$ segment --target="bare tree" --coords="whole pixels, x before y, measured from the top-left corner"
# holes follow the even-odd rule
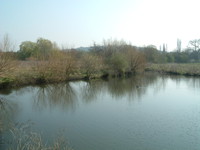
[[[136,49],[132,47],[129,47],[126,53],[126,58],[129,64],[129,68],[132,73],[135,73],[144,69],[145,67],[146,62],[145,57],[143,54]]]
[[[14,69],[15,67],[14,59],[12,58],[14,58],[12,52],[14,49],[14,45],[11,41],[8,35],[9,34],[5,34],[2,41],[0,43],[0,77],[4,77]]]
[[[190,41],[189,42],[189,48],[196,52],[196,51],[200,51],[200,39],[195,39]]]
[[[103,65],[101,57],[99,57],[95,55],[93,55],[89,53],[85,53],[85,55],[84,53],[81,59],[82,65],[81,63],[81,68],[85,71],[86,77],[86,78],[90,79],[92,76],[93,75],[95,74],[102,69],[102,63]]]

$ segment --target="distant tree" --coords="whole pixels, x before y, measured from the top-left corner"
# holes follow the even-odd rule
[[[36,45],[37,47],[36,43],[29,41],[25,41],[21,43],[20,46],[20,50],[18,51],[18,55],[19,59],[24,60],[25,60],[35,54],[33,53],[36,53]]]
[[[94,53],[98,55],[102,55],[101,56],[103,55],[104,47],[100,45],[97,45],[94,41],[92,48],[91,46],[90,52]]]
[[[166,52],[166,46],[167,45],[163,44],[163,52]]]
[[[168,53],[167,52],[166,57],[167,60],[165,60],[169,63],[173,63],[175,60],[173,53]]]
[[[50,40],[42,38],[39,38],[36,43],[36,54],[35,54],[38,59],[42,59],[47,60],[49,57],[51,51],[53,50],[54,46]]]
[[[113,54],[120,51],[124,49],[125,46],[127,46],[127,43],[125,41],[121,40],[122,41],[115,40],[109,39],[111,40],[106,40],[108,41],[104,40],[103,43],[104,53],[104,57],[110,58],[110,56],[111,58]]]
[[[177,52],[181,52],[181,47],[182,49],[181,45],[182,43],[180,39],[177,39]]]
[[[141,49],[143,50],[146,60],[148,61],[146,62],[159,63],[159,56],[161,52],[157,50],[158,49],[154,46],[148,46]]]
[[[194,51],[200,51],[200,39],[195,39],[190,41],[189,42],[189,48],[190,48]]]
[[[185,63],[189,62],[189,56],[187,52],[174,52],[174,59],[176,60],[173,60],[177,63]]]
[[[192,59],[196,62],[199,62],[200,58],[200,39],[196,39],[189,41],[188,49],[189,48],[192,52],[191,57],[192,55]]]

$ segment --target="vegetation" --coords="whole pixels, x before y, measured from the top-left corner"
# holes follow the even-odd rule
[[[145,69],[149,71],[154,71],[162,73],[176,74],[178,75],[195,76],[200,76],[200,64],[198,63],[190,63],[186,64],[151,64]]]
[[[62,133],[59,133],[57,138],[56,136],[52,142],[50,141],[44,141],[41,134],[34,132],[32,128],[33,124],[32,122],[28,121],[24,123],[12,123],[11,119],[14,114],[16,113],[15,111],[14,104],[9,102],[8,100],[0,97],[0,144],[1,148],[3,147],[8,150],[62,150],[73,150],[69,146],[68,140],[64,137]],[[1,137],[3,136],[4,138]]]
[[[188,46],[187,48],[183,49],[182,50],[181,44],[181,40],[179,39],[177,39],[177,47],[174,51],[170,52],[167,52],[166,49],[167,46],[164,46],[164,44],[162,49],[161,47],[158,51],[156,47],[152,45],[145,47],[138,48],[142,51],[143,51],[147,60],[147,62],[154,63],[199,63],[200,61],[200,39],[196,39],[189,41]]]
[[[42,138],[41,134],[31,131],[31,130],[28,123],[23,123],[16,126],[15,126],[10,129],[10,134],[11,138],[10,138],[8,146],[8,150],[73,150],[71,149],[73,148],[69,147],[69,143],[68,143],[66,138],[61,134],[59,134],[57,138],[52,142],[44,142]]]
[[[0,41],[0,79],[4,78],[10,74],[14,69],[16,66],[16,62],[14,57],[14,53],[10,51],[13,51],[14,47],[13,47],[11,42],[8,36],[9,35],[5,35],[2,41],[1,43]]]
[[[20,46],[20,50],[14,53],[10,50],[1,49],[1,54],[5,57],[8,53],[9,59],[6,57],[6,61],[5,70],[1,66],[0,77],[0,82],[1,88],[8,86],[43,83],[58,82],[70,80],[75,79],[87,79],[112,76],[123,76],[127,74],[127,72],[130,74],[134,74],[139,71],[143,70],[145,66],[145,61],[144,54],[135,47],[123,41],[111,41],[113,40],[104,41],[103,45],[96,45],[92,46],[89,51],[82,51],[74,49],[61,49],[54,43],[46,39],[40,38],[35,42],[27,41],[22,42]]]
[[[156,68],[162,68],[161,71],[165,70],[170,73],[198,75],[198,71],[190,71],[196,69],[198,70],[195,64],[192,67],[188,65],[190,69],[186,69],[185,65],[177,65],[180,67],[185,67],[180,70],[179,68],[175,69],[175,64],[165,65],[166,63],[196,63],[200,62],[200,40],[196,39],[189,42],[189,45],[186,49],[182,50],[181,45],[181,40],[177,39],[177,49],[172,52],[167,52],[167,45],[163,43],[163,48],[158,49],[152,45],[144,47],[136,47],[123,41],[111,40],[103,41],[103,44],[99,45],[95,43],[88,51],[83,51],[75,49],[60,49],[57,44],[47,39],[39,38],[36,42],[26,41],[21,43],[19,51],[13,53],[13,45],[7,34],[5,35],[0,45],[0,88],[3,88],[7,86],[13,86],[20,85],[56,82],[66,81],[74,79],[88,79],[113,76],[111,77],[119,77],[137,73],[143,71],[146,67],[146,63],[163,64]],[[157,65],[153,65],[146,69],[158,71],[160,69],[155,69]]]
[[[160,51],[156,50],[156,48],[152,46],[148,47],[142,49],[145,53],[147,60],[149,64],[146,70],[156,71],[161,73],[180,74],[178,75],[200,76],[200,63],[199,65],[200,59],[200,39],[196,39],[189,41],[188,46],[188,47],[182,50],[181,44],[181,40],[179,39],[177,39],[177,48],[176,50],[172,52]]]

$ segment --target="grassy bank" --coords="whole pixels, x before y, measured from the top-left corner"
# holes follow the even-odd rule
[[[14,70],[5,76],[1,77],[0,78],[0,89],[10,88],[15,87],[30,85],[46,84],[51,83],[57,83],[70,81],[75,80],[86,80],[106,78],[115,77],[119,77],[128,76],[134,74],[135,74],[135,72],[127,71],[116,72],[116,71],[109,68],[106,68],[107,66],[99,68],[95,68],[94,66],[89,66],[88,64],[88,68],[82,67],[82,65],[70,68],[69,70],[65,70],[63,65],[58,64],[55,65],[55,60],[53,66],[52,62],[46,61],[37,61],[33,62],[29,61],[20,61],[22,62],[17,62],[18,65],[16,66]]]
[[[155,71],[161,73],[174,74],[178,75],[195,76],[200,76],[200,63],[188,63],[186,64],[149,64],[146,68],[147,71]]]
[[[35,63],[27,61],[23,62],[20,62],[17,68],[10,74],[5,77],[0,78],[0,89],[20,86],[29,85],[41,84],[48,83],[54,83],[65,82],[75,80],[84,80],[97,79],[104,78],[117,77],[128,76],[133,74],[136,72],[123,71],[125,72],[116,72],[113,70],[105,69],[105,68],[98,70],[98,69],[92,72],[92,70],[89,74],[84,68],[78,67],[72,70],[71,69],[69,74],[65,74],[62,69],[56,68],[54,67],[50,64],[44,64],[44,62],[39,62]],[[189,64],[149,64],[147,65],[145,70],[148,71],[152,71],[162,73],[191,76],[200,76],[200,64],[198,63],[191,63]]]
[[[96,44],[87,51],[81,51],[73,49],[64,49],[62,50],[53,46],[53,45],[50,41],[43,39],[38,39],[37,43],[31,43],[37,46],[29,47],[32,44],[29,42],[23,43],[20,48],[22,48],[17,54],[9,52],[4,51],[0,52],[0,88],[4,88],[8,87],[34,84],[51,83],[55,83],[72,80],[83,79],[87,79],[87,80],[95,78],[108,77],[110,76],[115,77],[120,77],[126,75],[135,74],[135,73],[144,69],[146,62],[144,54],[135,47],[131,45],[121,41],[105,41],[103,45],[96,45]],[[29,55],[27,55],[27,51],[30,51]],[[27,57],[20,58],[25,55]],[[17,56],[20,55],[21,57]]]

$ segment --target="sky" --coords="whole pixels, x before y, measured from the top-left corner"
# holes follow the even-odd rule
[[[35,42],[39,37],[45,38],[57,43],[60,46],[67,48],[74,48],[82,46],[92,46],[94,42],[101,45],[103,40],[111,39],[124,40],[133,45],[140,46],[154,45],[158,47],[164,43],[168,45],[168,52],[176,49],[177,38],[181,39],[183,48],[187,46],[189,41],[191,40],[200,38],[200,1],[198,0],[0,0],[0,39],[2,39],[5,34],[8,34],[16,46],[17,51],[21,42],[26,41],[31,41]]]

